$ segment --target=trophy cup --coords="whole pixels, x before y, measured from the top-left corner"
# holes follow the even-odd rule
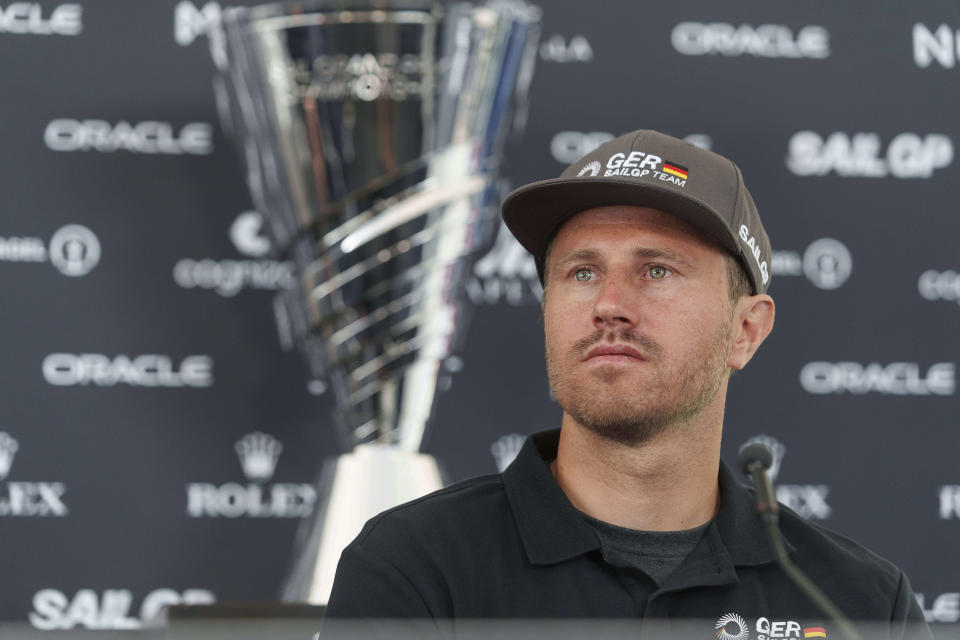
[[[282,335],[304,352],[313,377],[328,381],[336,402],[336,424],[346,453],[325,463],[320,478],[318,509],[299,531],[294,568],[284,590],[284,600],[326,604],[341,551],[376,513],[440,488],[443,483],[437,461],[419,451],[434,404],[442,363],[453,353],[465,327],[464,280],[498,228],[497,172],[505,135],[522,120],[537,47],[539,10],[521,0],[491,0],[481,5],[420,0],[333,0],[225,10],[221,30],[211,33],[211,48],[220,73],[215,84],[222,119],[240,148],[254,204],[267,219],[275,250],[293,263],[297,286],[278,295],[274,305]]]

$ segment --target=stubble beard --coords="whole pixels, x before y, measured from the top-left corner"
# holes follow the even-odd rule
[[[704,337],[689,358],[675,371],[665,370],[664,349],[650,338],[625,331],[599,331],[576,343],[567,356],[569,364],[562,367],[546,345],[546,362],[548,379],[555,398],[565,412],[578,423],[601,437],[632,447],[645,443],[675,425],[687,422],[701,412],[712,401],[729,371],[726,362],[731,344],[731,318],[727,317],[711,336]],[[651,378],[641,389],[623,389],[625,373],[614,369],[590,374],[585,382],[580,383],[569,374],[573,365],[578,365],[589,349],[608,340],[612,333],[618,342],[636,346],[646,358],[648,362],[637,366],[652,367]]]

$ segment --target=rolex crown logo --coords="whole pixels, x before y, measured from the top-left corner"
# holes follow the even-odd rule
[[[526,440],[526,436],[514,433],[502,436],[491,445],[490,450],[495,460],[498,469],[501,473],[511,464],[518,454]]]
[[[267,433],[255,432],[246,435],[235,444],[243,471],[248,479],[255,482],[263,482],[269,480],[273,475],[278,459],[283,448],[281,443]]]
[[[0,480],[4,479],[9,473],[15,454],[18,449],[18,442],[5,432],[0,432]]]

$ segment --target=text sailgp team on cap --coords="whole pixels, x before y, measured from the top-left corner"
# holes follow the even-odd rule
[[[671,136],[651,130],[638,130],[608,141],[569,166],[559,177],[526,184],[509,194],[502,206],[503,219],[518,241],[535,257],[538,273],[542,283],[545,254],[553,235],[562,223],[580,211],[603,206],[630,205],[654,208],[676,216],[713,238],[726,250],[739,259],[749,278],[753,293],[766,293],[770,283],[771,244],[739,168],[729,159]]]

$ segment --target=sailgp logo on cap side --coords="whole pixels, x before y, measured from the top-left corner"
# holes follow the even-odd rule
[[[599,174],[602,167],[599,161],[595,160],[585,165],[577,174],[577,177],[581,177],[587,175],[591,177],[595,177]]]
[[[748,251],[753,257],[760,272],[763,284],[767,284],[769,280],[769,269],[768,262],[761,257],[762,250],[759,242],[746,225],[741,224],[738,235],[745,245]]]
[[[625,177],[644,178],[668,182],[680,187],[685,187],[690,174],[689,169],[675,162],[663,160],[660,156],[640,151],[632,151],[628,154],[621,152],[613,154],[607,159],[602,177]],[[595,161],[584,167],[583,172],[599,162]]]

